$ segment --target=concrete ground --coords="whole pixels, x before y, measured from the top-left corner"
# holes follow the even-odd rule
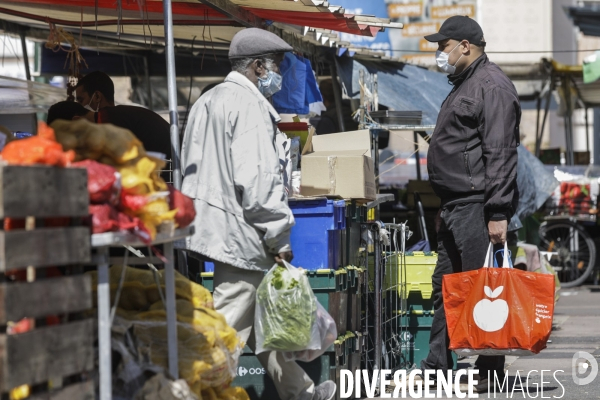
[[[506,368],[509,378],[509,393],[497,393],[479,394],[479,398],[516,399],[544,398],[572,400],[600,399],[600,374],[588,385],[582,386],[575,384],[572,374],[573,368],[573,357],[576,352],[583,351],[594,356],[596,363],[600,364],[600,287],[581,287],[572,289],[563,289],[555,310],[554,323],[555,327],[546,349],[536,356],[526,357],[507,357]],[[470,358],[459,361],[459,368],[471,368],[475,358]],[[540,389],[541,370],[549,370],[553,372],[544,372],[543,380],[545,381],[543,394]],[[577,375],[584,378],[590,374],[591,367],[586,372]],[[460,398],[455,395],[451,397],[441,397],[448,399]],[[526,380],[529,373],[529,381]]]

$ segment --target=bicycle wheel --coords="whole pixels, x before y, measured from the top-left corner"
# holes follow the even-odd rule
[[[566,288],[578,286],[584,283],[593,270],[595,264],[596,250],[595,244],[590,236],[581,225],[571,221],[566,220],[564,221],[555,221],[545,222],[539,227],[540,247],[541,250],[555,253],[550,260],[550,263],[556,271],[562,287]]]

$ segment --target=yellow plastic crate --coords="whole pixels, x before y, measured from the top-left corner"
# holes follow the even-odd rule
[[[432,296],[432,275],[437,262],[438,256],[436,252],[428,252],[417,251],[406,254],[405,258],[406,268],[406,275],[405,279],[406,287],[403,298],[407,298],[410,292],[420,292],[423,299],[430,299]],[[383,280],[384,298],[388,290],[398,291],[398,295],[401,295],[400,285],[405,281],[401,275],[402,271],[400,258],[396,264],[393,259],[389,259],[386,264],[386,272]],[[371,259],[368,271],[370,288],[373,289],[374,275],[374,270]]]
[[[424,299],[430,299],[432,295],[432,276],[437,262],[438,256],[436,252],[429,252],[427,253],[418,251],[420,252],[413,252],[412,255],[406,255],[405,259],[406,265],[406,285],[405,298],[407,297],[409,292],[415,291],[420,292]]]

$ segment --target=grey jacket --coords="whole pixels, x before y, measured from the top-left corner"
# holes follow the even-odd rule
[[[196,102],[191,110],[183,141],[181,162],[184,175],[182,192],[194,200],[197,216],[194,222],[195,234],[187,240],[187,248],[217,261],[244,269],[269,269],[274,263],[273,255],[290,249],[290,230],[294,223],[293,215],[287,204],[278,152],[275,141],[279,116],[269,102],[247,78],[236,72],[231,72],[222,84],[207,92]]]
[[[460,74],[448,77],[454,87],[442,105],[428,152],[428,170],[431,183],[435,192],[442,200],[442,205],[470,202],[483,202],[487,217],[492,220],[510,219],[515,211],[518,200],[518,192],[516,184],[517,168],[517,147],[519,143],[519,127],[521,116],[521,110],[517,93],[513,84],[497,65],[489,61],[484,53],[468,68]]]

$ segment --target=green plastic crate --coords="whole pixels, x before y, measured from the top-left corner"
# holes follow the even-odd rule
[[[244,388],[252,400],[262,399],[275,400],[279,399],[274,385],[255,354],[244,354],[240,356],[235,379],[231,385]],[[326,353],[317,359],[309,363],[298,362],[298,363],[307,373],[316,385],[330,379],[336,379],[336,366],[336,357],[334,353]]]
[[[433,298],[424,298],[421,293],[412,290],[407,297],[407,307],[406,311],[400,311],[401,317],[399,321],[403,330],[401,334],[401,347],[403,352],[406,356],[409,364],[420,368],[420,362],[427,357],[429,350],[429,340],[434,314]],[[453,361],[453,369],[457,368],[457,358],[455,353],[452,353]]]
[[[337,270],[325,269],[313,271],[306,271],[310,285],[318,301],[330,314],[336,322],[336,327],[339,332],[345,332],[348,328],[348,295],[349,275],[347,269],[342,268]],[[199,275],[198,282],[211,292],[214,290],[214,273],[210,272],[204,272]]]
[[[323,269],[312,271],[305,271],[312,289],[315,291],[344,291],[348,288],[350,276],[346,268],[341,268],[337,270],[327,269]],[[197,278],[196,281],[211,292],[214,290],[214,272],[201,272]],[[356,273],[351,276],[355,277]]]
[[[333,380],[339,385],[340,370],[349,368],[348,364],[354,344],[354,334],[348,333],[340,336],[332,348],[317,359],[309,363],[297,362],[307,373],[314,382],[317,385],[327,380]],[[236,371],[236,377],[233,382],[232,386],[244,387],[252,400],[259,399],[275,400],[279,398],[272,380],[267,376],[266,372],[255,355],[251,353],[245,353],[240,356],[238,367]]]

